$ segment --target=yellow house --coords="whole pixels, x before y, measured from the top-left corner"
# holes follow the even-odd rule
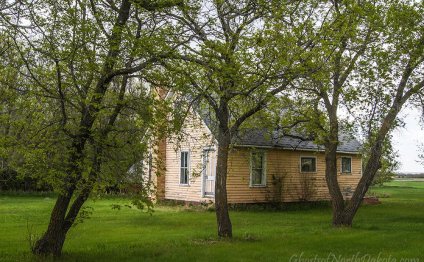
[[[325,159],[323,149],[311,142],[289,137],[279,136],[278,132],[270,132],[261,128],[244,131],[234,142],[229,156],[227,186],[228,203],[251,203],[313,201],[330,199],[325,179]],[[215,189],[216,142],[206,120],[193,111],[188,117],[185,125],[177,137],[170,137],[159,143],[157,151],[162,170],[154,182],[157,189],[157,199],[175,200],[193,202],[213,202]],[[346,136],[341,138],[338,157],[338,180],[343,193],[348,198],[350,194],[355,188],[361,177],[362,170],[361,165],[360,143],[354,139]]]

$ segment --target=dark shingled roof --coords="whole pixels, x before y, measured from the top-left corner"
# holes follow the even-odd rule
[[[272,130],[264,128],[252,128],[250,129],[245,129],[240,131],[237,137],[233,141],[236,146],[266,147],[293,150],[324,151],[324,146],[315,144],[313,141],[307,141],[291,136],[284,136],[280,130]],[[338,152],[352,153],[357,154],[361,152],[361,144],[352,135],[341,134],[339,138],[340,143],[338,147]],[[206,125],[211,130],[212,134],[216,134],[215,124],[210,113],[206,110],[201,110],[198,106],[196,110]]]
[[[265,129],[258,129],[252,129],[242,130],[238,136],[234,141],[236,146],[269,147],[275,148],[296,150],[300,150],[323,151],[324,147],[316,144],[311,141],[304,141],[299,138],[291,136],[285,136],[280,132],[276,130],[272,131]],[[359,153],[361,149],[361,145],[354,137],[346,135],[341,135],[339,138],[340,143],[338,147],[338,152],[355,153]]]

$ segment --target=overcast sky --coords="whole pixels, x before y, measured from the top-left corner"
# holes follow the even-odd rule
[[[424,167],[422,164],[418,163],[419,145],[424,145],[424,131],[419,122],[420,113],[419,109],[405,108],[401,113],[402,118],[405,123],[405,127],[396,129],[393,134],[393,144],[394,148],[398,151],[399,156],[398,160],[400,161],[401,165],[398,171],[405,172],[424,172]]]

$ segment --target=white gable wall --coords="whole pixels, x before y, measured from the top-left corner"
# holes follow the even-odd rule
[[[165,190],[165,199],[168,199],[199,202],[200,201],[213,201],[214,198],[202,197],[202,180],[203,158],[203,150],[206,148],[215,146],[215,141],[210,131],[203,121],[197,113],[191,112],[187,117],[183,128],[178,137],[168,138],[166,142],[166,167]],[[180,185],[180,179],[181,151],[189,151],[189,185]]]

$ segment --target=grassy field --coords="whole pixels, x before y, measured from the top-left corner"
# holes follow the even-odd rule
[[[352,229],[335,229],[330,226],[331,212],[330,208],[324,206],[311,208],[293,207],[283,211],[231,211],[235,238],[230,241],[220,241],[215,236],[215,217],[213,212],[195,210],[182,207],[157,207],[153,215],[127,208],[116,210],[110,209],[113,204],[126,202],[126,200],[114,198],[91,201],[88,205],[93,208],[93,216],[71,230],[64,247],[64,253],[60,261],[276,261],[309,262],[316,258],[345,262],[352,258],[363,259],[355,261],[374,262],[411,261],[424,261],[424,182],[402,182],[395,181],[383,187],[372,189],[373,193],[384,196],[381,200],[382,204],[375,206],[363,206],[358,213]],[[32,195],[4,195],[0,196],[0,261],[33,261],[37,258],[30,255],[28,237],[30,233],[41,233],[45,228],[54,199],[52,196]]]

